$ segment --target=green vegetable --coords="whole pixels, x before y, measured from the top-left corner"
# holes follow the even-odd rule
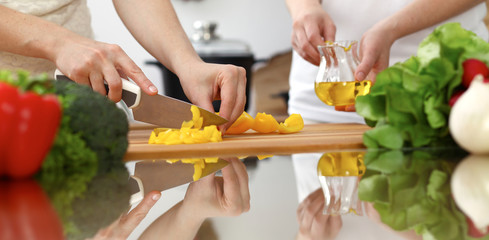
[[[63,115],[69,118],[69,127],[75,134],[79,134],[80,138],[86,143],[87,147],[96,153],[99,164],[98,169],[99,172],[106,172],[114,166],[118,165],[126,152],[128,145],[127,135],[129,130],[127,118],[122,109],[116,107],[114,103],[103,96],[95,92],[90,88],[86,86],[82,86],[72,82],[64,81],[57,81],[55,84],[55,94],[62,97],[64,104]]]
[[[460,86],[462,73],[462,62],[469,58],[476,58],[489,62],[489,44],[471,32],[462,28],[459,23],[447,23],[435,29],[419,46],[418,55],[412,57],[401,63],[397,63],[381,72],[377,77],[375,83],[372,87],[369,95],[357,97],[356,106],[357,113],[364,117],[368,125],[375,128],[364,133],[364,144],[369,148],[380,148],[399,149],[403,147],[415,147],[449,145],[455,145],[448,129],[448,117],[450,113],[448,102],[456,88]]]
[[[432,151],[407,151],[403,152],[398,150],[382,151],[370,151],[366,154],[364,159],[367,171],[359,184],[358,192],[360,200],[373,203],[380,216],[383,223],[398,231],[414,230],[425,239],[459,240],[472,239],[468,235],[468,227],[463,213],[459,210],[451,196],[450,178],[458,160],[467,154],[464,150],[456,149],[444,149]],[[488,240],[489,235],[480,239]]]

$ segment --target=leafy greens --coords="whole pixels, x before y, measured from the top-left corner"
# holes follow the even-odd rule
[[[447,23],[437,28],[426,38],[420,44],[417,55],[412,57],[401,63],[397,63],[381,72],[377,77],[369,95],[358,97],[356,101],[356,112],[365,118],[367,124],[373,128],[364,134],[364,144],[369,148],[380,148],[399,149],[403,147],[415,147],[449,145],[455,145],[448,130],[448,117],[450,113],[448,102],[455,89],[460,86],[462,73],[462,62],[469,58],[477,58],[489,63],[489,44],[472,32],[464,29],[457,23]]]

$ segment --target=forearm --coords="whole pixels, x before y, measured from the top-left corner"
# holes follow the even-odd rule
[[[202,223],[204,219],[200,219],[190,212],[186,211],[186,209],[182,206],[182,202],[180,202],[174,206],[154,221],[143,233],[140,238],[141,240],[148,239],[179,239],[184,240],[188,239],[190,240],[194,238]]]
[[[285,0],[286,2],[287,7],[292,18],[293,19],[295,19],[300,16],[302,12],[307,11],[310,9],[322,8],[320,0]]]
[[[114,5],[119,15],[126,26],[139,43],[160,62],[172,71],[177,73],[186,70],[180,69],[186,67],[192,62],[201,61],[191,44],[178,19],[170,0],[113,0]]]
[[[54,62],[56,49],[61,43],[61,39],[66,40],[66,37],[76,37],[76,34],[56,24],[31,15],[24,14],[1,5],[0,6],[0,51],[10,52],[16,54],[32,57],[43,58],[50,60]]]
[[[459,14],[485,1],[483,0],[415,0],[398,12],[378,23],[388,31],[393,33],[394,40],[398,39],[410,34],[439,23]]]

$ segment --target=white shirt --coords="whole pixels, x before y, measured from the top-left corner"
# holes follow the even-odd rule
[[[300,113],[304,119],[320,122],[352,122],[363,123],[364,121],[362,117],[355,113],[334,111],[334,107],[327,105],[319,100],[316,95],[314,89],[314,83],[319,68],[302,59],[294,50],[293,55],[291,69],[289,80],[290,86],[288,108],[289,114],[294,113]],[[393,14],[408,4],[411,0],[369,0],[365,1],[353,0],[329,0],[322,3],[323,7],[328,13],[335,23],[337,28],[336,35],[336,40],[360,40],[363,33],[364,33],[377,22]],[[420,31],[407,36],[396,41],[391,48],[390,65],[407,60],[411,56],[416,55],[417,49],[421,41],[427,36],[438,26],[447,22],[457,22],[461,23],[462,27],[474,32],[487,41],[489,37],[488,31],[483,20],[486,14],[486,8],[485,3],[482,3],[463,13],[435,26]]]
[[[23,13],[39,17],[45,20],[53,22],[84,37],[92,38],[93,35],[90,22],[91,20],[89,10],[87,6],[86,0],[11,0],[9,1],[0,1],[0,4]],[[6,69],[14,71],[21,69],[30,71],[32,75],[35,75],[46,72],[51,76],[52,76],[56,68],[55,64],[47,60],[38,58],[27,57],[6,52],[0,52],[0,69]]]

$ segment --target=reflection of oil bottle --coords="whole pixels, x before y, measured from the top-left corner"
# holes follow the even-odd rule
[[[353,212],[358,215],[363,215],[362,211],[361,204],[358,200],[358,195],[357,193],[359,180],[366,170],[363,160],[364,152],[334,152],[322,154],[317,166],[318,174],[325,198],[325,203],[324,214],[335,215],[347,214],[348,213]]]

